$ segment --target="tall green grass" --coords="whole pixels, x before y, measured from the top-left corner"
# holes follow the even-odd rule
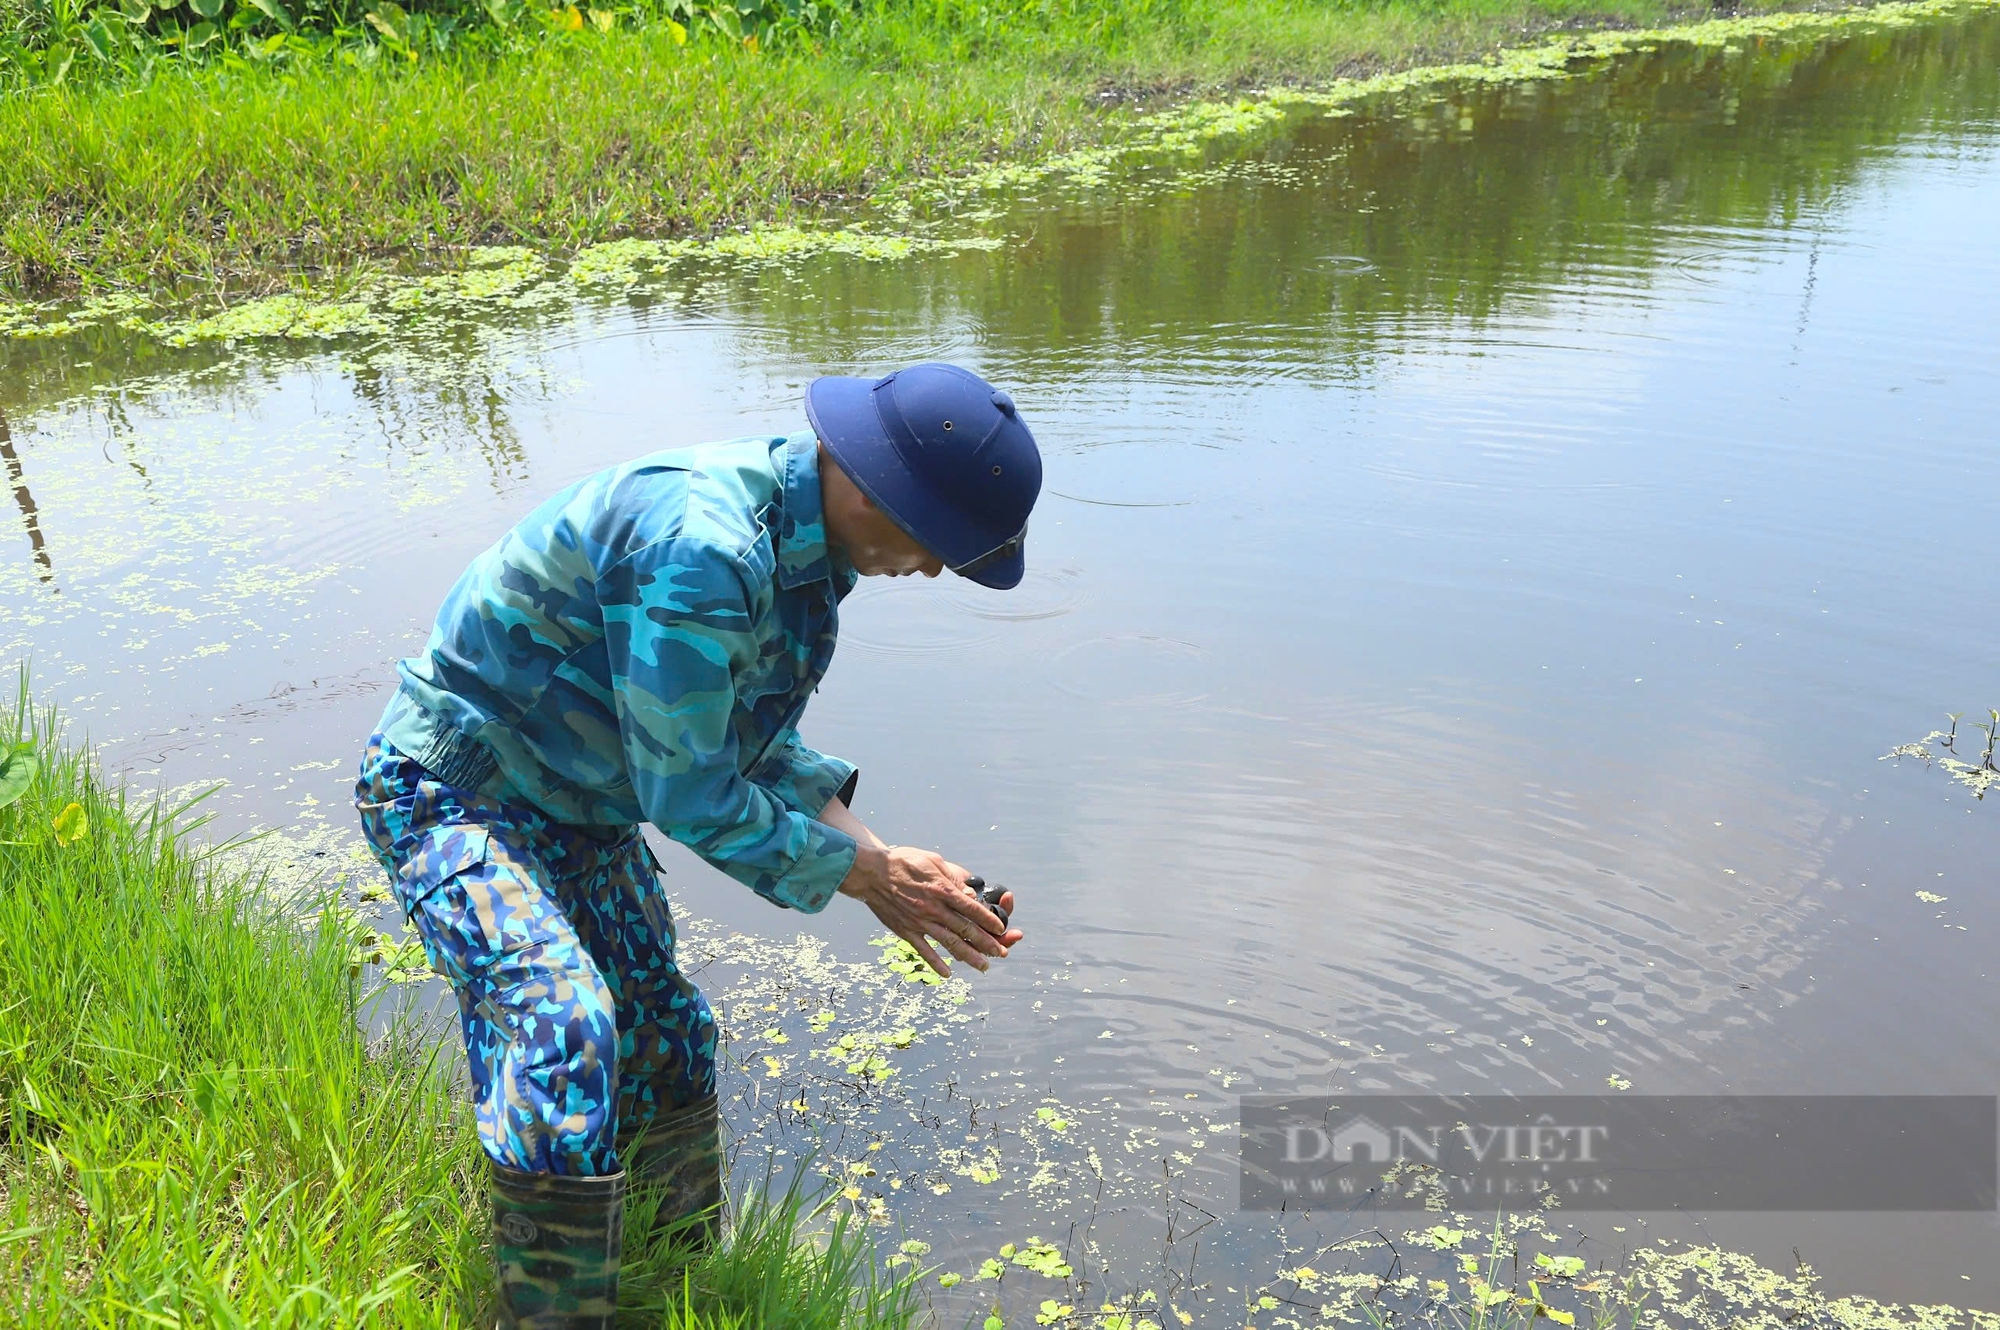
[[[948,173],[985,159],[1067,148],[1116,130],[1104,96],[1318,79],[1363,67],[1466,54],[1584,14],[1620,20],[1660,19],[1671,0],[855,0],[820,38],[774,50],[716,38],[685,40],[668,24],[562,33],[526,44],[360,64],[300,52],[256,63],[156,64],[139,81],[0,89],[0,284],[0,290],[37,295],[106,286],[267,288],[364,260],[439,254],[467,244],[520,242],[559,248],[621,236],[673,234],[828,213],[912,177]]]
[[[1017,77],[996,88],[931,68],[882,79],[863,78],[836,64],[715,46],[691,52],[658,31],[582,39],[487,59],[451,59],[413,71],[332,67],[308,75],[192,73],[129,91],[62,87],[0,100],[0,232],[0,276],[42,287],[82,273],[132,280],[183,278],[205,283],[298,265],[334,265],[346,256],[527,240],[563,246],[611,235],[709,227],[739,216],[781,217],[901,178],[938,158],[957,159],[989,143],[1020,147],[1048,122],[1045,80]]]
[[[23,797],[0,811],[0,1324],[28,1326],[446,1327],[491,1324],[482,1155],[447,1069],[460,1053],[403,1019],[374,1041],[363,1036],[364,995],[353,967],[354,927],[329,910],[309,922],[259,896],[255,883],[190,837],[199,819],[129,795],[28,703],[0,714],[0,739],[34,744],[43,765]],[[631,1325],[889,1330],[912,1320],[910,1285],[878,1278],[866,1236],[840,1226],[806,1240],[812,1208],[798,1189],[743,1199],[732,1239],[720,1252],[690,1262],[669,1243],[631,1242],[625,1286]],[[631,1231],[643,1232],[650,1201],[635,1200]]]

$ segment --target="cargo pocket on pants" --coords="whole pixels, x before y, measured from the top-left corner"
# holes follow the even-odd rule
[[[432,969],[459,989],[483,969],[484,951],[466,892],[445,890],[459,874],[484,867],[490,851],[490,834],[479,826],[455,824],[427,830],[401,866],[396,887],[400,906],[422,942]]]
[[[419,902],[456,874],[485,863],[489,848],[489,833],[483,828],[471,825],[455,824],[434,828],[424,833],[399,869],[397,889],[399,901],[406,914],[412,913]]]

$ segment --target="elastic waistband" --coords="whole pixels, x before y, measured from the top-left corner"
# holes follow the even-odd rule
[[[424,768],[440,782],[466,792],[478,791],[498,770],[497,760],[489,747],[425,705],[405,683],[399,690],[383,720],[382,733],[395,749]]]

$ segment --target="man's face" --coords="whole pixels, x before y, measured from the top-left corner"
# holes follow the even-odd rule
[[[829,544],[841,553],[860,576],[902,576],[916,573],[935,578],[943,571],[942,561],[913,539],[866,497],[822,449],[820,464],[823,509]]]
[[[856,572],[863,576],[902,576],[916,573],[933,579],[943,571],[942,561],[918,544],[871,504],[869,514],[879,522],[879,529],[868,532],[864,539],[849,544],[844,551]]]

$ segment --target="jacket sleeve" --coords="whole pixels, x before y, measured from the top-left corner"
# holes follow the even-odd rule
[[[821,753],[805,745],[795,729],[787,729],[770,755],[752,774],[753,780],[767,788],[785,805],[814,818],[837,796],[851,805],[853,791],[858,781],[858,770],[846,760]]]
[[[809,912],[824,908],[853,864],[856,843],[771,791],[743,777],[732,722],[738,676],[755,662],[757,581],[733,552],[708,542],[683,537],[654,543],[628,556],[600,579],[598,591],[622,745],[639,807],[658,829],[776,904]]]

